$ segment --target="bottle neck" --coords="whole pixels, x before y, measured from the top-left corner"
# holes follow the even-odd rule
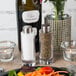
[[[22,0],[22,8],[25,10],[32,10],[36,9],[35,5],[33,4],[33,0]]]
[[[28,7],[25,7],[29,10],[31,10],[35,9],[35,7],[33,3],[33,0],[26,0],[26,6]]]
[[[33,4],[33,0],[26,0],[26,4],[29,5]]]
[[[33,0],[22,0],[22,4],[27,4],[28,5],[33,3]]]
[[[33,2],[33,0],[22,0],[22,4],[24,4],[31,5]]]

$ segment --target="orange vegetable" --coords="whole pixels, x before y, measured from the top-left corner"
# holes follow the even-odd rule
[[[56,73],[53,68],[49,67],[41,67],[43,68],[39,68],[39,69],[32,72],[27,73],[24,75],[22,74],[24,73],[20,72],[16,75],[20,76],[63,76],[65,75],[60,75],[58,70],[57,72],[56,70]]]
[[[25,76],[62,76],[57,72],[52,72],[48,74],[43,73],[42,75],[39,71],[33,71],[35,72],[25,74]]]
[[[32,74],[32,72],[25,74],[25,76],[31,76]]]
[[[25,74],[25,76],[62,76],[58,73],[60,72],[56,72],[52,69],[54,68],[48,67],[44,67],[40,68],[40,69],[30,73]]]

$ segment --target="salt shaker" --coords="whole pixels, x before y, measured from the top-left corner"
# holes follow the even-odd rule
[[[21,50],[22,48],[21,56],[22,60],[25,65],[33,65],[31,66],[35,65],[35,43],[34,45],[35,41],[35,37],[37,33],[37,32],[36,28],[32,28],[32,26],[28,25],[27,27],[27,25],[23,27],[23,31],[21,33]]]
[[[51,41],[52,40],[51,33],[50,26],[46,25],[43,25],[40,30],[39,32],[40,42],[40,57],[39,55],[40,59],[39,62],[40,60],[40,64],[49,64],[53,62],[53,53]]]

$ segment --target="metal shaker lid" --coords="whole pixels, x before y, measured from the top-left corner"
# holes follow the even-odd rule
[[[51,31],[51,29],[49,25],[45,24],[43,24],[41,29],[43,33],[47,33]]]
[[[26,33],[31,33],[32,31],[32,26],[28,25],[25,25],[23,28],[23,32]]]

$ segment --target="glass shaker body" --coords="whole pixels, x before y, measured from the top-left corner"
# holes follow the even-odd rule
[[[49,64],[53,62],[53,49],[52,49],[52,43],[51,40],[52,40],[51,33],[49,29],[50,27],[48,25],[47,28],[45,26],[39,31],[39,37],[40,37],[40,62],[41,64]],[[45,30],[46,29],[46,30]]]
[[[35,65],[35,43],[34,45],[35,38],[36,32],[35,34],[36,29],[34,28],[32,28],[32,31],[29,27],[25,27],[25,32],[21,32],[21,50],[22,48],[21,57],[24,64],[33,65]]]

